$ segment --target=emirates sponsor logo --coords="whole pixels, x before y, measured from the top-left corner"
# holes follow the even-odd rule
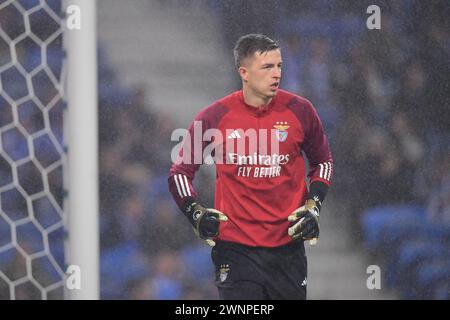
[[[231,164],[240,165],[268,165],[266,166],[275,165],[283,165],[288,163],[289,159],[289,154],[283,155],[276,154],[268,155],[263,155],[255,153],[252,155],[240,155],[236,153],[232,153],[228,154],[229,159]]]

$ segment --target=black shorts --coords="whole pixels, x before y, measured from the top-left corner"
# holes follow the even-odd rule
[[[212,248],[211,257],[215,266],[216,284],[218,288],[220,300],[279,300],[283,299],[292,300],[305,300],[307,289],[307,260],[303,241],[297,241],[284,246],[273,248],[252,247],[230,242],[216,241],[216,246]]]

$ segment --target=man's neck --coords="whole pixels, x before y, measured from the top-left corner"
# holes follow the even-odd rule
[[[272,100],[272,98],[266,98],[259,96],[255,95],[250,89],[244,86],[243,88],[243,92],[244,102],[248,105],[257,108],[261,106],[267,106]]]

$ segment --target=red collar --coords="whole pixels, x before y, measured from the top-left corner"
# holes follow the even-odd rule
[[[243,94],[243,90],[239,90],[241,91],[238,91],[238,97],[239,99],[242,103],[246,110],[257,116],[262,116],[269,113],[272,110],[276,100],[278,94],[273,97],[271,101],[268,105],[262,105],[257,107],[253,106],[250,105],[245,102]]]

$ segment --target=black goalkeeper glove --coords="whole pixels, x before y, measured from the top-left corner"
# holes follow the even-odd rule
[[[195,234],[201,239],[205,240],[205,242],[209,245],[214,247],[215,243],[212,239],[218,236],[219,232],[219,228],[220,222],[228,221],[228,217],[220,211],[210,208],[205,208],[196,202],[192,202],[186,206],[184,211],[187,217],[193,226]]]
[[[292,237],[293,240],[300,238],[304,240],[310,240],[310,245],[315,245],[319,236],[319,220],[320,202],[318,203],[312,199],[308,199],[303,206],[295,210],[288,218],[289,221],[295,221],[299,220],[298,222],[288,229],[288,235]]]

